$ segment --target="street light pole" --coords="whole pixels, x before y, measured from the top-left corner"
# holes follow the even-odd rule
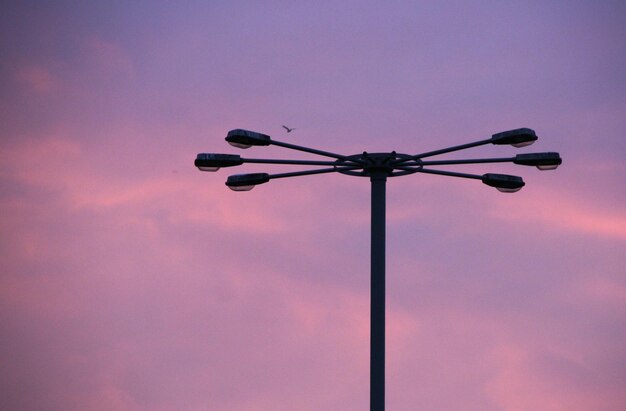
[[[370,328],[370,410],[375,411],[384,410],[385,398],[385,298],[386,283],[385,270],[386,232],[386,186],[387,176],[384,171],[375,171],[370,175],[371,187],[371,285],[370,289],[371,297]]]
[[[386,183],[388,178],[418,173],[422,173],[477,180],[506,193],[518,192],[525,184],[521,177],[508,175],[488,173],[479,175],[427,168],[432,166],[495,163],[507,162],[527,166],[534,166],[541,170],[553,170],[563,162],[556,152],[519,154],[514,157],[478,159],[422,160],[425,158],[489,144],[523,147],[531,144],[538,139],[533,129],[521,128],[500,133],[493,134],[491,138],[414,155],[391,153],[366,153],[346,156],[274,140],[268,135],[240,129],[231,130],[225,140],[233,146],[244,149],[254,146],[276,146],[332,158],[332,161],[255,159],[242,158],[238,155],[203,153],[197,155],[194,165],[203,171],[216,171],[220,168],[236,166],[246,163],[321,166],[326,168],[276,174],[258,173],[230,175],[225,184],[234,191],[246,191],[275,179],[336,172],[350,176],[369,177],[371,184],[371,251],[370,366],[370,411],[385,411],[385,261]]]

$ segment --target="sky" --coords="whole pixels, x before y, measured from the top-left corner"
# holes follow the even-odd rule
[[[223,141],[229,129],[242,128],[270,134],[273,139],[347,155],[368,151],[413,154],[489,138],[493,133],[521,127],[535,129],[540,140],[526,149],[491,145],[448,155],[444,158],[509,157],[519,153],[558,151],[564,164],[553,172],[509,164],[457,165],[442,169],[478,174],[489,172],[522,175],[527,185],[515,194],[504,194],[477,181],[425,174],[390,178],[387,184],[387,410],[574,411],[626,409],[626,236],[624,138],[626,127],[626,6],[621,1],[210,1],[4,2],[0,24],[0,410],[365,410],[369,403],[369,241],[370,185],[368,179],[332,174],[273,180],[248,192],[233,192],[223,184],[229,174],[297,171],[303,167],[250,164],[203,174],[192,165],[197,152],[230,153],[252,158],[323,159],[279,147],[255,147],[242,152]],[[296,128],[287,135],[281,124]]]

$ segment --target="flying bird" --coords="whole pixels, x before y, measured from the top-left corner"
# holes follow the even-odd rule
[[[289,133],[294,130],[296,129],[294,128],[290,128],[284,125],[281,126],[288,132],[286,133]]]

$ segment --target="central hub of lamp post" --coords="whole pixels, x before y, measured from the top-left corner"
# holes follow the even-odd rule
[[[454,160],[423,160],[429,157],[488,144],[522,147],[532,144],[537,138],[535,132],[527,127],[494,134],[490,138],[415,155],[399,154],[394,151],[386,153],[364,153],[347,156],[273,140],[269,135],[240,129],[231,130],[225,140],[233,146],[244,149],[254,146],[265,146],[274,145],[331,158],[335,160],[287,160],[242,158],[238,155],[205,153],[198,154],[194,164],[202,171],[216,171],[222,167],[230,167],[248,163],[316,166],[321,168],[277,174],[258,173],[230,175],[225,184],[234,191],[249,191],[257,185],[266,183],[273,179],[337,172],[348,176],[369,177],[371,182],[371,300],[370,319],[371,323],[370,346],[370,411],[383,411],[385,406],[385,244],[386,185],[387,178],[418,173],[424,173],[478,180],[505,193],[511,193],[520,190],[525,184],[521,177],[509,175],[488,173],[481,175],[463,173],[429,168],[433,166],[507,162],[527,166],[534,166],[541,170],[555,169],[562,161],[559,154],[555,152],[518,154],[514,157]]]
[[[413,158],[413,156],[405,154],[399,154],[394,151],[389,153],[372,153],[364,152],[360,154],[348,156],[344,159],[336,160],[339,173],[348,175],[366,177],[376,173],[388,176],[395,176],[411,174],[419,171],[421,162]],[[361,171],[355,171],[348,168],[351,166],[358,166],[362,167]],[[403,167],[403,164],[412,161],[412,168]]]

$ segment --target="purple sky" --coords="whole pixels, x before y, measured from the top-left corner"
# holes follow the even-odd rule
[[[233,0],[186,2],[12,2],[0,14],[0,228],[0,410],[365,410],[369,402],[369,181],[336,174],[277,180],[246,193],[231,192],[223,184],[231,170],[201,174],[192,164],[197,152],[238,153],[247,157],[320,159],[277,147],[236,150],[223,141],[228,129],[246,128],[270,134],[279,140],[345,154],[393,150],[411,154],[478,140],[507,129],[529,127],[537,131],[539,142],[528,148],[488,146],[456,154],[465,157],[502,157],[524,152],[559,151],[565,162],[556,172],[503,164],[452,167],[456,172],[521,174],[528,185],[517,194],[503,194],[476,181],[420,174],[389,180],[387,187],[387,405],[389,410],[574,411],[626,409],[626,238],[624,138],[626,127],[626,7],[620,1],[429,2],[389,1],[254,2]],[[277,171],[261,165],[245,165],[234,172]],[[297,128],[287,136],[280,124]]]

